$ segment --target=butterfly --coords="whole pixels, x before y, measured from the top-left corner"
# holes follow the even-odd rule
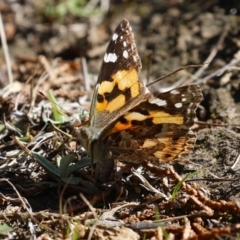
[[[194,122],[196,108],[202,99],[202,94],[198,85],[191,85],[180,87],[164,93],[161,93],[156,96],[151,93],[144,83],[140,81],[138,75],[142,66],[135,42],[131,27],[127,19],[123,19],[117,27],[110,41],[104,56],[91,104],[89,121],[85,123],[77,129],[77,135],[88,155],[92,157],[96,163],[96,180],[102,183],[108,181],[114,169],[114,159],[121,161],[139,164],[146,160],[158,165],[164,162],[171,162],[177,159],[180,159],[187,155],[194,145],[196,137],[191,128]]]

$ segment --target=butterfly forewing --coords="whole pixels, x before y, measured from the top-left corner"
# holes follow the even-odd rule
[[[116,29],[108,46],[103,60],[91,106],[91,113],[90,126],[100,127],[106,126],[106,124],[113,121],[126,111],[138,104],[138,103],[144,96],[147,88],[139,81],[138,76],[139,71],[141,68],[141,61],[138,54],[134,38],[130,24],[126,19],[123,19]]]

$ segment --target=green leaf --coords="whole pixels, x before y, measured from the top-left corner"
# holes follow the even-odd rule
[[[53,94],[49,90],[48,97],[52,106],[53,118],[53,120],[57,123],[64,123],[69,121],[69,117],[65,114],[64,114],[62,110],[59,106],[57,101]]]
[[[83,184],[83,183],[88,185],[89,188],[89,183],[88,183],[81,180],[79,178],[70,176],[74,171],[77,171],[82,168],[91,165],[92,162],[91,158],[84,158],[78,161],[74,164],[70,166],[74,159],[74,155],[73,154],[69,154],[65,156],[57,161],[59,168],[54,165],[47,159],[35,152],[32,153],[36,160],[51,176],[58,181],[60,180],[65,183],[74,185],[78,185],[79,183]],[[96,190],[95,186],[91,186],[91,191]]]
[[[61,178],[68,177],[70,175],[68,169],[69,169],[69,165],[73,162],[74,158],[74,155],[73,154],[70,154],[66,155],[60,159],[59,164],[59,170],[60,176]]]
[[[0,235],[4,235],[3,234],[5,235],[9,232],[13,230],[14,229],[5,223],[1,223],[0,226]]]
[[[6,128],[4,124],[0,124],[0,132],[1,132]]]
[[[84,158],[83,158],[78,161],[74,164],[70,166],[69,165],[68,171],[69,175],[76,171],[77,171],[82,168],[89,166],[92,164],[92,158],[88,157]]]
[[[204,169],[199,169],[199,170],[192,173],[189,173],[179,182],[178,183],[174,188],[172,195],[172,199],[175,199],[177,195],[177,194],[182,186],[183,182],[187,180],[185,179],[187,179],[195,175]]]
[[[60,177],[59,169],[48,160],[42,156],[35,152],[32,153],[34,157],[41,166],[47,171],[58,177]]]
[[[76,177],[64,177],[60,179],[62,180],[62,181],[68,184],[74,185],[78,185],[80,181],[80,179]]]

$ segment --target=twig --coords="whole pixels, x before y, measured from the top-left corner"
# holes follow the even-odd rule
[[[88,206],[92,213],[96,221],[92,227],[91,226],[90,231],[88,236],[88,240],[91,240],[93,235],[93,233],[96,228],[97,224],[97,220],[98,218],[96,213],[94,209],[91,204],[81,192],[80,195],[80,196],[87,206]]]
[[[231,62],[220,69],[219,69],[207,76],[195,82],[196,84],[200,84],[204,83],[202,84],[206,83],[206,81],[214,77],[214,76],[218,76],[224,73],[226,70],[240,62],[240,58],[238,58],[231,61]]]
[[[239,127],[240,125],[240,124],[221,124],[211,123],[200,121],[194,121],[196,124],[210,126],[216,126],[225,127],[223,126],[227,127],[234,126],[235,127]]]

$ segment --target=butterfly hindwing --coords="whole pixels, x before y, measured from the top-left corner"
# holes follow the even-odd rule
[[[110,132],[108,132],[108,138],[107,142],[112,145],[113,153],[115,152],[119,160],[126,161],[131,161],[140,162],[145,159],[156,162],[169,162],[182,157],[190,151],[195,141],[195,135],[190,128],[192,126],[195,115],[195,110],[202,98],[200,88],[195,85],[190,85],[159,94],[159,95],[141,103],[123,115],[113,124]]]

